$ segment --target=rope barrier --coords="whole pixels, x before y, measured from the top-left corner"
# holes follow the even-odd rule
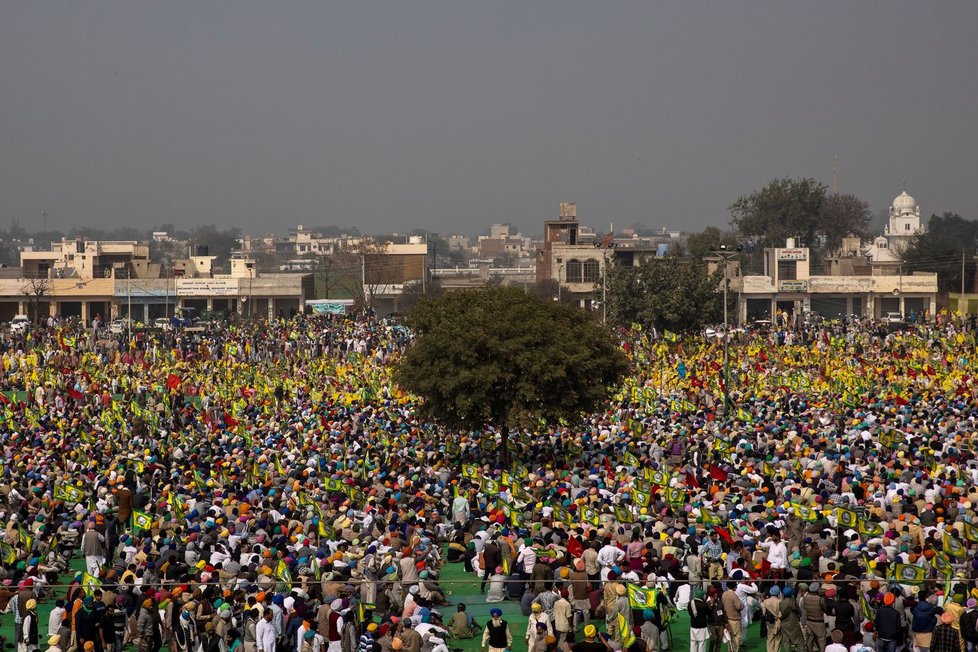
[[[721,579],[701,579],[696,585],[752,583],[770,585],[792,585],[817,583],[821,585],[841,586],[876,581],[884,585],[893,585],[902,584],[898,580],[878,577],[840,578],[825,580],[818,578],[810,580],[763,578],[735,580],[725,577]],[[189,584],[199,587],[214,586],[222,588],[231,588],[235,585],[243,583],[250,585],[257,584],[257,580],[244,580],[240,578],[233,578],[225,582],[175,581],[164,581],[151,585],[163,589],[174,588]],[[311,585],[325,581],[358,586],[371,583],[412,585],[422,583],[426,580],[411,581],[376,579],[338,579],[327,580],[311,578],[305,583]],[[692,583],[686,579],[656,579],[648,586],[645,581],[633,582],[619,579],[599,582],[604,585],[610,582],[639,585],[643,588],[650,588],[657,585],[687,585]],[[500,582],[507,584],[541,583],[561,586],[589,580],[577,580],[558,578],[546,580],[505,578]],[[428,581],[443,585],[459,585],[481,583],[482,577],[473,575],[469,578],[428,578]],[[72,584],[35,582],[35,587],[55,589],[60,588],[69,588]],[[922,580],[914,585],[937,585],[944,586],[948,580],[940,578]],[[111,580],[99,580],[103,587],[126,586],[122,582]],[[951,583],[965,583],[978,586],[978,580],[951,578]],[[282,580],[276,578],[271,587],[283,584]],[[298,578],[293,578],[292,582],[293,587],[301,584]],[[486,585],[492,581],[487,578]],[[499,579],[492,583],[500,583]],[[82,585],[74,584],[77,588]]]

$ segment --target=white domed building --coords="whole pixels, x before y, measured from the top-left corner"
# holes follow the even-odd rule
[[[902,253],[912,242],[914,237],[925,232],[921,222],[919,206],[914,198],[904,190],[892,201],[889,213],[889,218],[882,235],[875,238],[867,249],[866,253],[874,267],[899,265]]]
[[[884,232],[867,243],[857,238],[844,238],[841,253],[829,259],[828,273],[813,273],[808,247],[796,247],[792,238],[783,247],[764,248],[764,274],[747,274],[731,279],[731,286],[738,296],[738,321],[744,323],[759,319],[774,320],[776,315],[795,319],[812,312],[830,319],[856,315],[877,319],[898,314],[908,320],[933,319],[937,309],[937,274],[933,272],[909,271],[901,268],[902,253],[925,228],[921,225],[920,209],[915,199],[904,190],[892,201]]]

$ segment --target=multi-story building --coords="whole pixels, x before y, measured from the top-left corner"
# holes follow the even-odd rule
[[[898,274],[903,254],[917,236],[925,232],[925,227],[921,224],[920,209],[915,199],[904,190],[893,201],[889,210],[888,220],[883,233],[861,248],[861,254],[869,260],[874,274]]]
[[[937,291],[937,273],[837,275],[811,275],[811,260],[809,248],[795,246],[793,239],[788,239],[785,247],[764,249],[763,275],[740,275],[730,279],[730,289],[737,293],[739,322],[771,318],[779,312],[789,314],[817,313],[830,319],[846,315],[855,315],[878,318],[889,312],[898,312],[902,315],[914,313],[933,318],[936,311]]]
[[[35,319],[51,316],[76,317],[87,323],[97,316],[107,320],[131,315],[134,320],[148,322],[156,318],[173,316],[180,308],[258,315],[289,314],[303,309],[305,299],[311,295],[312,287],[308,275],[292,274],[261,275],[252,258],[239,257],[231,261],[231,274],[213,274],[214,257],[201,248],[193,248],[186,259],[169,261],[166,266],[150,260],[148,244],[131,241],[110,242],[75,239],[54,243],[48,251],[21,251],[21,267],[4,269],[0,282],[0,320],[8,320],[20,313]]]
[[[576,204],[562,203],[558,219],[545,221],[543,242],[537,252],[536,265],[536,282],[556,281],[561,300],[572,299],[586,306],[591,303],[608,262],[613,259],[626,266],[638,265],[643,259],[664,255],[668,250],[669,238],[645,238],[637,237],[617,238],[612,234],[600,236],[592,229],[580,224],[577,218]]]

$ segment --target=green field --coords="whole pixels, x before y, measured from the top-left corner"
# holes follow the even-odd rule
[[[468,611],[481,626],[489,620],[489,610],[493,607],[500,607],[503,612],[503,618],[509,622],[514,639],[514,652],[524,652],[526,648],[523,637],[528,619],[520,613],[518,602],[508,601],[491,605],[484,602],[484,595],[479,593],[479,582],[473,574],[464,572],[462,564],[445,564],[441,574],[444,588],[453,594],[447,598],[454,604],[465,602]],[[672,624],[673,645],[671,649],[675,652],[689,650],[688,629],[688,616],[681,612]],[[39,602],[39,626],[41,650],[47,649],[46,636],[48,617],[56,599],[64,595],[64,589],[57,589],[53,597]],[[765,649],[765,641],[759,637],[759,627],[756,623],[750,628],[746,644],[741,649],[747,652],[760,652]],[[11,644],[15,641],[13,613],[0,614],[0,634]],[[450,641],[450,647],[460,648],[466,652],[476,652],[480,650],[481,636],[469,639]],[[441,607],[445,622],[455,612],[455,607]],[[74,559],[71,567],[81,571],[84,566],[83,559]]]

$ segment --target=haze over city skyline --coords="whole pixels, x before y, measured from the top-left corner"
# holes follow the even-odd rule
[[[99,227],[214,224],[251,233],[280,232],[296,224],[356,226],[368,234],[422,228],[445,233],[478,231],[494,222],[510,222],[532,235],[563,201],[577,202],[582,221],[596,226],[638,224],[692,230],[729,223],[728,204],[779,176],[814,177],[831,186],[833,155],[839,160],[839,189],[868,201],[874,212],[886,207],[905,182],[926,215],[950,211],[978,218],[978,201],[973,191],[978,129],[975,125],[978,3],[963,0],[935,5],[901,1],[791,3],[749,2],[440,2],[267,4],[244,0],[230,4],[178,2],[154,5],[119,2],[60,4],[9,2],[0,5],[0,227],[15,219],[36,230],[45,209],[51,230],[80,225]]]

